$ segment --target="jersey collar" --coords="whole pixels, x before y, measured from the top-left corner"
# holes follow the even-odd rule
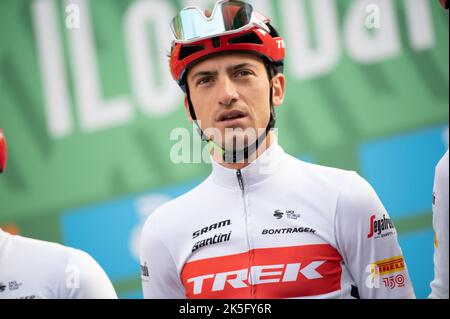
[[[285,154],[284,150],[279,145],[275,137],[272,144],[254,161],[246,167],[240,170],[244,183],[244,189],[263,182],[267,180],[279,171],[281,159]],[[237,170],[226,168],[212,159],[212,170],[211,177],[214,182],[224,187],[239,190],[240,188],[237,176]]]

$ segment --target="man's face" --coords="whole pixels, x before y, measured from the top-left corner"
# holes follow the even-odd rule
[[[270,117],[270,84],[266,68],[261,58],[251,54],[230,53],[230,54],[216,56],[201,62],[196,65],[188,72],[187,79],[191,97],[197,118],[200,122],[201,128],[208,137],[212,137],[217,144],[224,145],[237,137],[244,140],[245,144],[252,143],[267,127]],[[281,73],[273,77],[273,100],[274,106],[280,105],[284,97],[284,77]],[[225,132],[233,129],[234,138]],[[221,134],[207,134],[215,129]],[[189,115],[187,99],[185,99],[186,109]]]

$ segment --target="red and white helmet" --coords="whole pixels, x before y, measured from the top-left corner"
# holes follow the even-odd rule
[[[0,173],[3,173],[6,167],[7,157],[7,147],[6,140],[4,136],[1,127],[0,130]]]
[[[198,7],[188,7],[182,10],[172,21],[171,26],[174,37],[170,58],[170,71],[175,81],[184,89],[184,77],[186,70],[194,64],[209,56],[229,51],[253,53],[263,57],[281,72],[283,71],[285,52],[284,40],[270,24],[270,19],[255,11],[248,2],[240,0],[222,0],[217,2],[211,15],[208,19]]]

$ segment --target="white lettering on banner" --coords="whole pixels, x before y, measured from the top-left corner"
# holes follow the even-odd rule
[[[177,109],[181,101],[181,92],[171,77],[167,63],[166,51],[170,45],[171,34],[168,24],[176,10],[172,1],[155,0],[149,1],[139,0],[131,3],[124,14],[123,29],[128,62],[132,96],[116,96],[105,101],[101,95],[101,85],[89,11],[90,2],[83,0],[65,0],[65,8],[71,12],[57,12],[56,0],[35,0],[31,5],[38,58],[40,64],[48,132],[52,138],[65,138],[73,132],[74,124],[68,85],[68,76],[65,71],[63,46],[58,15],[70,14],[65,21],[68,26],[77,28],[63,29],[67,34],[69,53],[69,62],[72,70],[75,96],[74,107],[82,133],[121,126],[133,120],[134,111],[131,100],[135,100],[138,108],[149,117],[166,116]],[[287,69],[295,80],[305,80],[331,72],[338,64],[344,44],[349,57],[358,63],[374,63],[401,55],[401,46],[394,0],[363,0],[350,2],[346,12],[342,18],[342,30],[340,30],[336,0],[254,0],[253,5],[271,17],[273,6],[279,6],[281,18],[278,26],[285,39],[287,51]],[[427,0],[403,0],[406,27],[411,45],[415,50],[431,49],[435,44],[430,4]],[[213,0],[183,0],[182,4],[196,4],[203,7],[212,7]],[[367,16],[367,8],[377,8],[378,16]],[[366,23],[368,18],[378,28],[368,30]],[[153,25],[154,37],[149,36],[149,25]],[[316,45],[311,46],[310,35],[314,35]],[[307,3],[311,9],[311,14],[306,13]],[[311,19],[312,29],[308,27],[307,19]]]
[[[409,38],[413,48],[417,50],[423,50],[428,49],[434,46],[434,42],[433,27],[429,4],[428,0],[404,0],[405,13],[406,15]]]
[[[366,28],[371,29],[379,29],[380,27],[380,7],[374,4],[369,4],[366,8],[366,12],[367,14],[365,22]]]
[[[67,5],[71,3],[76,4],[80,9],[80,18],[81,28],[69,30],[68,37],[71,55],[71,62],[74,79],[75,93],[76,99],[78,103],[78,110],[81,127],[86,131],[94,131],[121,125],[130,121],[133,115],[133,111],[128,98],[124,96],[114,98],[108,101],[102,100],[101,95],[101,85],[98,70],[98,65],[96,60],[91,22],[89,18],[89,8],[85,0],[66,0]]]
[[[124,30],[127,47],[128,57],[128,61],[130,68],[130,77],[134,96],[137,100],[137,104],[145,114],[152,116],[163,116],[172,112],[178,107],[181,96],[180,91],[176,84],[171,77],[168,66],[166,51],[170,46],[171,32],[168,26],[174,13],[171,3],[167,1],[137,1],[131,4],[125,15],[125,21]],[[154,27],[154,34],[156,38],[150,43],[148,31],[148,27],[151,22]],[[152,59],[152,45],[157,46],[158,55]],[[156,81],[154,80],[156,76],[160,76],[161,86],[156,85]],[[160,69],[157,68],[152,61],[157,61]]]
[[[44,106],[46,111],[47,123],[49,134],[52,138],[61,138],[70,134],[73,129],[73,122],[71,114],[67,77],[64,66],[63,50],[59,35],[57,17],[55,4],[53,0],[39,0],[32,3],[32,15],[37,48],[37,54],[40,66],[44,97]]]
[[[314,23],[314,30],[309,30],[307,23],[307,16],[304,0],[280,0],[281,11],[284,16],[283,23],[283,29],[286,41],[288,43],[287,48],[289,56],[294,57],[289,67],[294,75],[297,79],[304,79],[329,72],[332,69],[337,65],[340,54],[339,37],[336,5],[334,0],[320,0],[310,1],[312,12],[312,20]],[[310,45],[310,38],[315,30],[317,47],[313,48]]]
[[[354,60],[363,63],[372,63],[377,61],[394,57],[400,54],[401,50],[394,7],[392,0],[362,0],[360,1],[354,1],[350,7],[345,20],[344,31],[345,42],[347,47],[348,53]],[[373,30],[372,35],[365,26],[366,14],[365,8],[369,5],[375,5],[379,7],[380,15],[380,28]]]
[[[75,4],[70,4],[66,6],[65,11],[67,14],[65,21],[66,27],[69,29],[78,29],[80,26],[80,12],[79,7]]]

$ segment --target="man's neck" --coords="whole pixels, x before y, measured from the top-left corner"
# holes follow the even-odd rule
[[[223,158],[219,151],[213,148],[213,152],[212,157],[214,161],[226,168],[230,169],[239,170],[244,168],[248,166],[266,151],[273,143],[275,139],[273,131],[271,131],[263,142],[258,148],[255,153],[251,155],[248,159],[243,160],[238,163],[228,163],[224,162]]]

